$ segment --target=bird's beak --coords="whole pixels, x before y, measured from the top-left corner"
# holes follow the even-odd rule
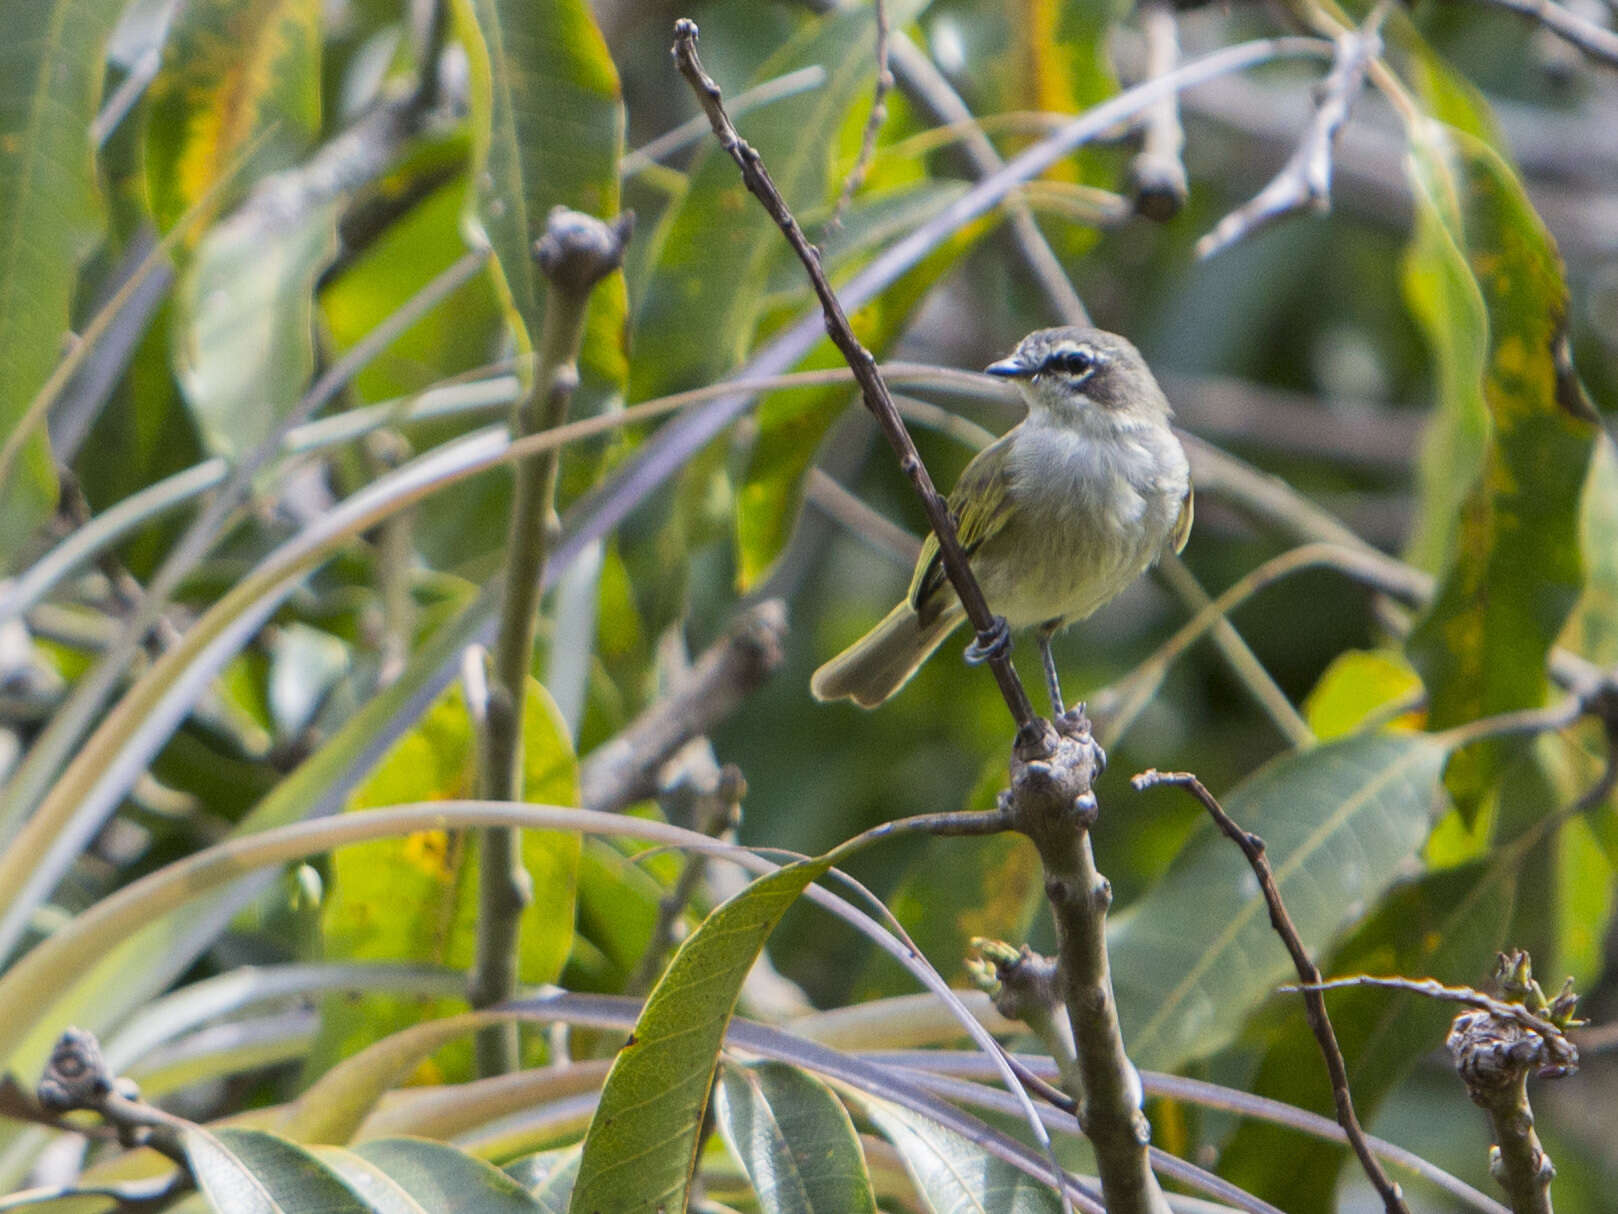
[[[985,373],[1002,378],[1027,378],[1033,373],[1033,369],[1026,365],[1014,355],[996,362],[985,368]]]

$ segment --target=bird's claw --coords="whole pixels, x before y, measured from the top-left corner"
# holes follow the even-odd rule
[[[964,655],[967,664],[978,665],[1007,657],[1010,652],[1012,640],[1010,630],[1005,617],[996,615],[991,630],[979,633],[972,643],[967,646]]]

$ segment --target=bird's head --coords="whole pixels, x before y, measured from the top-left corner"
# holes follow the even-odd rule
[[[1165,419],[1172,410],[1146,363],[1133,344],[1121,336],[1094,328],[1060,327],[1036,331],[1023,338],[1012,355],[985,368],[988,374],[1016,380],[1032,412],[1047,411],[1058,419],[1079,421],[1083,424],[1125,427],[1135,422]]]

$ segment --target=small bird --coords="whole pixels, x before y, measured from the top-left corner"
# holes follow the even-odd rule
[[[1028,407],[1025,419],[970,461],[947,500],[964,550],[990,607],[1012,631],[1036,626],[1053,710],[1058,719],[1066,713],[1050,645],[1054,632],[1108,603],[1167,550],[1181,551],[1192,527],[1193,501],[1187,457],[1169,425],[1172,409],[1139,351],[1126,338],[1093,328],[1065,327],[1035,331],[1023,339],[1011,356],[986,368],[987,373],[1015,381]],[[946,575],[935,535],[927,535],[906,596],[874,629],[815,671],[810,690],[822,702],[846,698],[871,709],[894,695],[966,616]],[[975,644],[967,651],[968,661],[984,661],[990,654]]]

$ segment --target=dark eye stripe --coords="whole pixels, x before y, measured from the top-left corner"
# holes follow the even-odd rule
[[[1075,375],[1084,375],[1094,368],[1095,361],[1093,355],[1086,350],[1067,350],[1051,354],[1044,362],[1041,369],[1047,372],[1060,371]]]

